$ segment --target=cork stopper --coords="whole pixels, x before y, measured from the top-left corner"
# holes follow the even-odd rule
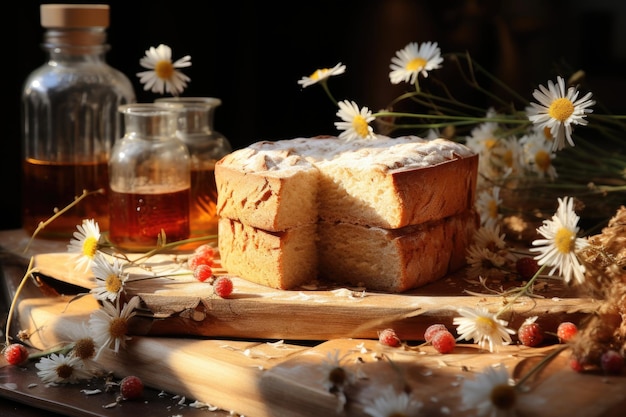
[[[109,25],[109,5],[103,4],[41,4],[40,11],[41,25],[45,28],[77,28],[98,27],[107,28]]]

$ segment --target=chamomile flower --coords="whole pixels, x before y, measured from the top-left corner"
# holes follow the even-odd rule
[[[464,410],[474,410],[479,417],[514,417],[516,414],[516,408],[518,405],[518,393],[511,379],[507,370],[502,364],[496,367],[490,366],[487,367],[473,379],[465,379],[461,388],[461,397],[462,402],[461,407]]]
[[[144,53],[146,54],[140,61],[140,65],[150,70],[137,73],[141,83],[144,84],[144,90],[150,90],[155,93],[170,93],[174,96],[178,96],[185,89],[190,78],[177,69],[191,66],[191,57],[188,55],[173,62],[171,57],[172,51],[170,47],[161,43],[157,48],[151,47]]]
[[[420,74],[424,77],[428,77],[428,71],[440,68],[443,61],[437,42],[424,42],[421,45],[415,42],[411,42],[404,48],[396,52],[396,56],[392,58],[390,67],[391,71],[389,75],[392,84],[398,84],[401,82],[406,82],[415,85]]]
[[[343,391],[344,387],[352,383],[356,377],[344,366],[345,358],[350,354],[340,355],[340,350],[336,349],[334,351],[328,352],[325,359],[322,363],[321,368],[324,374],[323,385],[330,392]]]
[[[131,300],[120,309],[119,298],[116,301],[116,305],[106,300],[102,302],[102,307],[96,311],[92,312],[88,322],[90,331],[98,347],[96,358],[98,358],[105,348],[110,348],[117,354],[120,349],[126,348],[126,342],[132,338],[128,334],[129,321],[136,313],[135,309],[138,307],[140,300],[138,296],[134,296]]]
[[[381,394],[380,396],[374,398],[368,405],[364,406],[363,411],[368,415],[374,417],[409,417],[416,416],[423,403],[413,398],[406,392],[397,392],[392,386],[388,386]]]
[[[359,139],[373,139],[377,136],[373,133],[373,128],[368,124],[375,119],[370,110],[366,107],[359,109],[358,105],[353,101],[346,100],[338,102],[339,109],[336,115],[344,121],[340,122],[335,122],[336,129],[344,131],[338,137],[347,141]]]
[[[81,381],[90,379],[93,375],[84,369],[81,358],[73,356],[66,356],[62,354],[53,353],[48,357],[42,357],[39,362],[34,365],[38,368],[37,374],[45,384],[64,383],[77,383]]]
[[[305,76],[301,78],[298,82],[303,88],[319,83],[324,83],[332,76],[343,74],[345,72],[346,66],[340,63],[339,63],[332,68],[326,68],[318,69],[309,76]]]
[[[498,351],[499,346],[507,345],[512,342],[511,336],[515,331],[506,327],[508,322],[497,318],[495,314],[491,313],[483,308],[478,308],[462,307],[457,310],[461,316],[453,318],[453,324],[457,326],[458,340],[474,340],[482,350],[487,347],[490,352]]]
[[[73,237],[67,247],[69,252],[75,254],[76,263],[75,268],[78,271],[82,271],[87,272],[92,265],[98,251],[100,236],[100,231],[98,223],[92,219],[87,220],[83,220],[82,224],[77,226],[77,231],[73,232]]]
[[[566,139],[570,146],[575,146],[572,137],[573,125],[586,125],[587,121],[585,120],[586,114],[594,112],[590,107],[594,105],[595,101],[591,100],[592,93],[588,92],[583,98],[578,99],[579,91],[574,87],[569,87],[566,91],[564,78],[558,76],[556,84],[549,79],[547,88],[542,85],[540,85],[538,90],[533,91],[533,96],[540,104],[532,103],[527,113],[529,119],[540,128],[549,127],[552,135],[555,139],[553,146],[553,150],[560,150],[564,148]]]
[[[507,258],[500,253],[500,251],[493,251],[488,248],[475,243],[474,243],[467,249],[466,260],[468,267],[466,273],[468,277],[477,277],[481,276],[485,278],[500,278],[504,276],[508,269],[507,266]]]
[[[482,226],[474,233],[473,242],[476,246],[486,248],[493,252],[498,252],[507,248],[507,244],[505,240],[506,236],[504,233],[500,233],[500,226],[496,224],[488,225]]]
[[[588,242],[585,238],[577,238],[579,217],[573,209],[574,199],[570,197],[559,198],[557,211],[551,220],[544,220],[543,225],[536,230],[545,238],[532,241],[530,251],[539,253],[535,258],[539,265],[546,265],[552,267],[549,274],[553,274],[558,269],[567,284],[573,279],[579,284],[583,284],[585,279],[584,275],[585,269],[576,256],[576,252],[581,250],[588,246]]]
[[[494,186],[479,193],[476,203],[476,208],[480,216],[481,225],[488,227],[493,227],[499,223],[502,218],[502,214],[500,212],[500,207],[502,203],[502,199],[500,197],[500,187]]]
[[[123,289],[129,274],[124,274],[123,266],[118,258],[114,258],[112,265],[103,254],[99,253],[95,257],[92,267],[92,271],[95,277],[96,282],[96,286],[89,291],[97,300],[104,300],[115,301],[118,296]]]
[[[544,134],[540,132],[536,132],[525,136],[520,139],[520,144],[522,144],[526,161],[531,170],[536,173],[539,178],[543,178],[547,177],[553,181],[558,175],[552,161],[556,156],[555,152],[552,148],[552,143],[546,140]]]

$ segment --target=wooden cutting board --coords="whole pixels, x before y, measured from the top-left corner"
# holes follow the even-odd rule
[[[138,335],[227,337],[234,338],[267,338],[317,341],[348,337],[377,338],[378,331],[385,327],[393,327],[403,340],[421,340],[425,329],[432,323],[442,323],[450,326],[458,308],[483,306],[495,312],[508,300],[491,294],[476,281],[466,280],[464,270],[421,288],[401,294],[389,294],[370,292],[360,288],[328,285],[286,291],[273,289],[252,283],[237,277],[232,277],[235,289],[231,297],[223,299],[213,294],[211,285],[197,281],[183,265],[188,254],[157,255],[144,263],[143,268],[134,269],[129,283],[126,288],[129,296],[138,295],[142,299],[143,315],[154,320],[146,320],[143,327],[136,329]],[[578,322],[599,306],[596,300],[578,297],[571,289],[556,283],[538,285],[533,298],[524,297],[517,302],[503,318],[509,321],[510,327],[517,328],[528,316],[539,315],[540,324],[555,333],[558,323],[564,321]],[[67,243],[36,240],[26,254],[14,252],[24,258],[34,256],[34,265],[41,274],[88,290],[94,286],[94,277],[89,273],[79,273],[74,269],[75,262],[67,251]],[[25,246],[29,238],[24,231],[0,232],[1,246],[17,249]],[[171,273],[169,278],[142,278]]]
[[[421,415],[436,416],[462,415],[470,417],[476,414],[461,410],[460,387],[464,378],[472,378],[487,366],[504,363],[513,375],[519,376],[556,347],[552,345],[537,348],[508,346],[495,353],[489,353],[472,344],[458,345],[453,353],[443,355],[435,352],[431,347],[393,348],[382,346],[376,340],[344,338],[332,340],[309,346],[276,340],[235,340],[134,336],[120,354],[106,353],[99,362],[120,378],[129,374],[136,374],[149,386],[252,417],[316,417],[322,415],[339,415],[340,399],[324,385],[329,355],[336,353],[342,358],[342,366],[354,377],[354,381],[345,391],[347,402],[344,417],[364,417],[363,406],[389,386],[408,386],[423,405]],[[526,414],[544,417],[578,416],[591,417],[622,417],[626,401],[626,375],[608,376],[575,373],[567,366],[567,352],[560,355],[529,384],[531,396],[544,402],[525,406]],[[37,348],[46,348],[68,339],[69,335],[88,318],[90,313],[100,306],[89,296],[71,302],[69,296],[27,298],[19,304],[20,328],[34,330],[30,340]],[[105,396],[92,396],[83,401],[100,401],[103,405],[111,401]]]

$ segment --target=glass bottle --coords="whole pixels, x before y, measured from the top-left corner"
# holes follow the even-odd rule
[[[70,238],[83,219],[95,219],[103,230],[108,229],[109,217],[106,192],[108,185],[108,159],[113,142],[122,135],[121,118],[117,110],[119,105],[136,101],[132,83],[124,74],[108,65],[105,60],[105,54],[109,49],[106,30],[109,24],[109,5],[96,5],[44,4],[40,7],[41,23],[45,30],[43,47],[47,53],[47,62],[32,72],[25,81],[22,92],[22,152],[23,156],[22,183],[22,227],[32,234],[38,225],[72,202],[85,191],[104,190],[104,194],[89,195],[38,233],[39,238]]]
[[[214,170],[216,162],[224,156],[232,151],[231,144],[224,135],[214,129],[214,113],[216,108],[221,105],[221,99],[210,97],[167,97],[154,100],[159,105],[163,105],[175,109],[179,113],[177,135],[186,145],[190,154],[191,162],[191,192],[190,215],[190,237],[199,237],[217,234],[217,217],[216,213],[217,193]]]
[[[114,144],[109,163],[110,186],[109,197],[110,216],[109,239],[115,245],[128,251],[145,251],[157,247],[158,238],[163,230],[168,243],[189,239],[190,165],[189,153],[184,144],[176,138],[177,113],[152,103],[141,104],[135,103],[121,106],[119,110],[124,116],[125,135]]]

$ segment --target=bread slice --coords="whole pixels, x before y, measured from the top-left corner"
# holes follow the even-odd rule
[[[240,222],[225,218],[220,218],[218,224],[218,247],[222,265],[229,273],[268,287],[287,290],[292,289],[316,279],[318,275],[317,244],[316,223],[291,228],[283,232],[271,232],[251,227]]]
[[[465,265],[465,250],[478,226],[478,218],[475,212],[471,211],[420,225],[396,229],[385,229],[345,223],[322,223],[292,228],[285,232],[270,232],[224,218],[219,220],[219,248],[222,266],[230,273],[259,284],[278,289],[289,290],[317,280],[365,287],[369,290],[398,293],[430,283]]]
[[[380,137],[376,140],[346,142],[335,137],[301,138],[271,142],[258,142],[246,148],[235,151],[218,162],[215,168],[216,183],[218,188],[217,214],[266,231],[282,231],[321,220],[345,222],[392,229],[439,219],[467,211],[473,207],[478,163],[478,156],[462,144],[442,139],[428,140],[412,136],[396,138]]]
[[[322,243],[318,245],[319,275],[325,279],[364,287],[368,290],[398,293],[423,286],[463,267],[466,263],[465,259],[466,251],[479,224],[479,219],[473,210],[461,214],[430,222],[398,229],[388,229],[343,223],[331,223],[323,222],[318,224],[318,239]]]

